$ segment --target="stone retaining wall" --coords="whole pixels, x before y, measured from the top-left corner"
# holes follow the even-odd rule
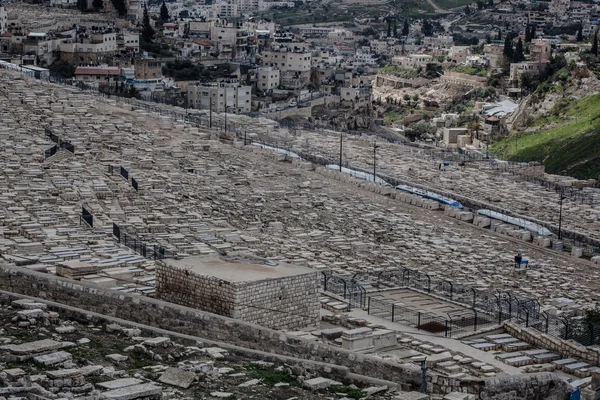
[[[591,349],[572,341],[563,340],[540,332],[531,328],[522,327],[510,322],[506,322],[505,328],[509,334],[521,340],[531,344],[535,347],[549,349],[561,355],[566,358],[575,358],[579,360],[584,361],[596,366],[600,365],[600,353],[596,350]]]
[[[212,340],[224,341],[245,348],[343,366],[351,373],[397,382],[403,390],[418,390],[421,383],[420,367],[413,364],[401,364],[307,340],[249,323],[150,298],[100,288],[63,278],[6,265],[0,265],[0,289],[48,300],[85,310],[184,334]],[[554,374],[538,374],[501,380],[497,378],[483,379],[455,379],[430,373],[427,378],[434,393],[446,393],[458,391],[476,394],[482,399],[501,399],[566,400],[569,391],[568,386]]]

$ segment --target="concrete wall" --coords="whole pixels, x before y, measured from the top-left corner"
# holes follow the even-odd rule
[[[51,275],[31,271],[18,267],[0,265],[0,289],[48,300],[65,305],[178,333],[195,336],[210,340],[225,340],[232,345],[288,356],[333,364],[348,368],[348,374],[358,374],[395,382],[404,390],[418,390],[421,383],[421,369],[415,364],[400,364],[310,341],[257,325],[145,297],[103,289]],[[488,400],[499,399],[567,400],[569,387],[554,374],[546,373],[520,377],[480,379],[457,379],[431,374],[426,378],[433,393],[446,393],[457,391],[473,393]]]

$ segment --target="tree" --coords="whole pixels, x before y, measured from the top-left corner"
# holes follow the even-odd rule
[[[467,6],[469,5],[465,6],[464,11],[465,15],[467,15],[467,16],[471,14],[471,10],[469,6]]]
[[[423,21],[422,28],[422,34],[425,36],[431,36],[433,33],[433,26],[430,21],[426,19],[426,20]]]
[[[481,0],[477,0],[477,6],[478,10],[480,10],[484,9],[485,5],[485,3]]]
[[[92,5],[95,9],[99,9],[103,8],[103,0],[93,0]]]
[[[513,55],[513,62],[521,62],[525,60],[523,44],[523,43],[520,37],[517,43],[516,48]]]
[[[531,25],[527,24],[525,30],[525,41],[526,43],[531,42],[531,33],[530,26]]]
[[[388,18],[387,21],[387,37],[391,37],[391,19]]]
[[[509,33],[505,38],[504,46],[503,50],[503,54],[506,59],[511,60],[513,57],[513,48],[512,37]]]
[[[166,5],[164,0],[163,1],[160,10],[160,19],[162,22],[166,22],[169,21],[170,17],[167,6]]]
[[[583,37],[582,26],[580,23],[577,33],[577,39],[576,37],[577,42],[581,42],[583,41]]]
[[[402,31],[402,36],[408,36],[409,32],[409,25],[408,20],[405,19],[404,24]]]
[[[501,40],[502,38],[502,32],[500,28],[498,30],[497,40]]]
[[[180,12],[179,15],[180,18],[188,18],[189,16],[190,15],[188,10],[184,10]]]
[[[125,1],[126,0],[111,0],[111,2],[113,5],[113,6],[117,11],[119,15],[119,16],[123,16],[127,14],[127,7]]]
[[[598,32],[597,29],[594,33],[591,50],[591,53],[596,56],[598,55]]]
[[[85,0],[78,0],[77,3],[77,8],[82,12],[86,11],[87,9],[87,1]]]
[[[152,43],[155,34],[154,30],[150,24],[150,20],[147,8],[148,7],[144,6],[143,19],[142,28],[141,32],[142,38],[146,43]]]
[[[393,36],[396,37],[397,37],[397,23],[394,19],[393,32]]]

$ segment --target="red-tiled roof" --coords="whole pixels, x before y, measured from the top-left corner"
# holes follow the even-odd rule
[[[13,37],[14,35],[10,32],[4,32],[6,33],[0,34],[0,37]]]
[[[192,43],[194,43],[201,46],[210,47],[214,46],[214,44],[212,42],[204,40],[197,40]]]
[[[74,75],[102,75],[117,76],[121,73],[119,68],[111,67],[77,67]]]

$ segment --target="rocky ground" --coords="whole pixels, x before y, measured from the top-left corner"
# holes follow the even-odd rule
[[[393,390],[364,386],[346,385],[287,366],[276,366],[271,363],[248,360],[217,347],[187,346],[165,337],[144,337],[139,329],[110,324],[94,324],[66,319],[58,313],[45,310],[45,304],[21,300],[13,302],[2,296],[0,303],[0,399],[18,399],[30,393],[46,399],[101,399],[122,400],[139,397],[171,399],[211,399],[215,398],[288,400],[293,399],[357,399],[362,398],[391,399],[395,395]]]

